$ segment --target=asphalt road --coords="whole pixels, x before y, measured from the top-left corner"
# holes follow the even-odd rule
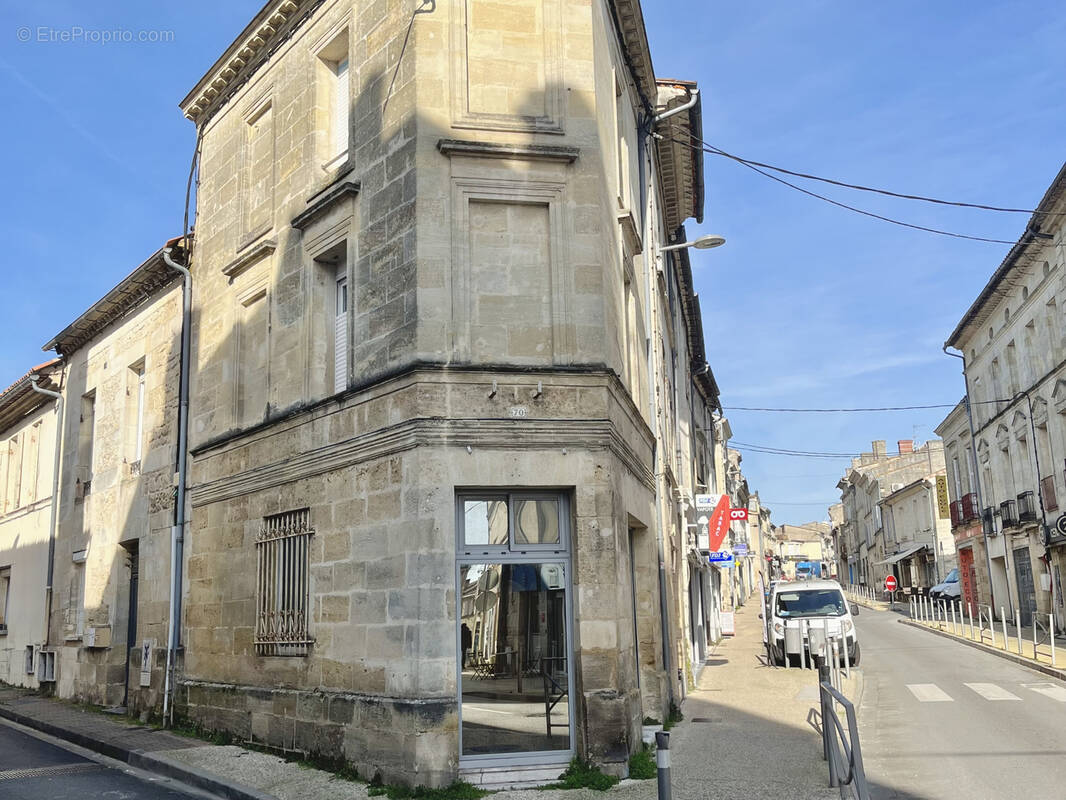
[[[80,748],[62,746],[56,740],[40,738],[0,719],[0,797],[4,800],[93,800],[100,799],[117,800],[186,800],[207,797],[202,794],[189,794],[167,786],[171,782],[161,780],[106,759],[91,758]]]
[[[911,800],[1031,798],[1066,798],[1066,684],[970,647],[899,623],[900,614],[863,609],[856,621],[861,643],[863,683],[858,705],[863,756],[874,799],[894,798]]]

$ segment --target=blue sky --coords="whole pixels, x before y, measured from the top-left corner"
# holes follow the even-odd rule
[[[1033,207],[1063,162],[1066,6],[1058,2],[929,2],[858,3],[794,0],[756,4],[645,0],[646,21],[658,75],[698,80],[703,92],[705,137],[717,146],[743,156],[855,182],[967,201]],[[0,15],[0,94],[6,124],[1,134],[7,153],[0,230],[5,244],[0,311],[0,385],[6,385],[46,357],[39,347],[181,228],[185,181],[195,133],[176,104],[260,6],[259,1],[173,3],[43,3],[5,8]],[[812,200],[732,163],[707,156],[707,217],[700,231],[725,234],[727,246],[693,255],[710,360],[727,406],[851,406],[953,403],[963,392],[958,361],[944,356],[939,347],[1007,251],[1006,246],[952,240],[890,226]],[[943,411],[850,415],[781,415],[730,411],[736,441],[798,449],[856,453],[873,439],[931,438]],[[846,460],[818,461],[753,454],[744,459],[744,471],[781,523],[822,519]],[[814,186],[815,190],[874,211],[930,226],[1012,241],[1022,232],[1025,216],[940,208]],[[170,40],[159,44],[38,41],[38,32],[75,29],[168,31]],[[20,29],[29,28],[31,41],[19,42]]]

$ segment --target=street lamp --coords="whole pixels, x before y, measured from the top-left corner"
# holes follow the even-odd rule
[[[720,235],[709,234],[701,236],[690,242],[686,242],[665,246],[659,248],[660,252],[664,252],[688,248],[703,249],[709,249],[721,246],[725,243],[726,239]]]

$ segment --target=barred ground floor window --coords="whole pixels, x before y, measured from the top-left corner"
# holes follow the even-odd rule
[[[310,526],[310,510],[306,508],[265,517],[256,540],[257,562],[257,609],[255,639],[256,654],[267,656],[302,656],[307,654],[313,641],[309,628],[309,566],[310,542],[315,530]]]

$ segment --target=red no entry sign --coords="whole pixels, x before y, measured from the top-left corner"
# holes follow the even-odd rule
[[[897,588],[897,581],[896,576],[890,575],[885,578],[885,590],[889,592],[894,592]]]

